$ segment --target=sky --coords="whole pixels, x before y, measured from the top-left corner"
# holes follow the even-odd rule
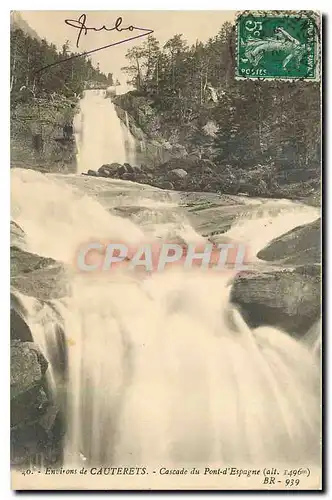
[[[78,20],[81,14],[86,13],[85,27],[99,28],[104,25],[110,28],[114,27],[115,21],[119,16],[123,19],[121,27],[127,27],[131,25],[137,27],[154,30],[153,34],[160,42],[161,46],[175,34],[183,34],[183,38],[187,40],[189,44],[193,44],[196,40],[205,41],[216,34],[223,23],[227,21],[234,22],[236,11],[213,11],[81,11],[56,11],[20,11],[21,15],[41,38],[46,38],[47,42],[54,43],[59,49],[68,40],[70,44],[70,49],[81,52],[98,48],[123,39],[127,37],[142,33],[141,31],[125,31],[121,33],[114,31],[109,32],[103,31],[88,31],[87,35],[82,34],[77,50],[76,43],[79,30],[65,23],[65,20]],[[144,42],[144,38],[134,40],[105,49],[90,55],[95,66],[98,62],[103,73],[112,73],[119,79],[121,83],[125,83],[126,77],[121,71],[121,67],[128,65],[128,61],[125,57],[127,50]]]

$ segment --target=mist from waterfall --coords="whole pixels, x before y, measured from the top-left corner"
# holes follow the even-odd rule
[[[12,199],[13,217],[26,233],[28,250],[63,262],[67,270],[69,297],[50,301],[48,305],[21,296],[29,316],[27,320],[34,336],[51,363],[55,393],[59,379],[57,361],[64,341],[67,367],[65,410],[66,421],[65,464],[160,466],[277,464],[318,464],[320,450],[320,373],[316,357],[305,345],[271,326],[251,330],[230,301],[231,275],[213,271],[173,269],[150,276],[122,272],[93,275],[77,273],[73,265],[75,253],[79,245],[91,239],[97,239],[137,243],[152,235],[156,237],[201,241],[202,237],[190,225],[184,214],[174,217],[175,207],[170,210],[161,190],[139,191],[141,207],[147,207],[135,221],[113,215],[96,197],[69,183],[70,177],[46,175],[28,170],[14,169],[12,173]],[[127,160],[124,131],[112,103],[99,91],[86,91],[81,103],[81,114],[75,126],[78,142],[78,173],[97,168],[106,162]],[[290,203],[281,208],[272,200],[249,216],[243,215],[226,234],[257,249],[285,231],[317,217],[317,210]],[[117,204],[117,188],[123,186],[127,204],[137,206],[137,192],[134,184],[119,180],[84,178],[98,193],[100,181],[104,183]],[[57,340],[57,326],[65,337]],[[163,206],[167,209],[162,219],[158,216]]]

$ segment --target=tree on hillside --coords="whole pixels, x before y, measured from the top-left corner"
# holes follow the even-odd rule
[[[155,91],[157,94],[159,91],[159,65],[160,51],[159,42],[156,38],[151,35],[149,35],[145,41],[142,46],[142,57],[144,61],[142,65],[144,72],[144,79],[146,83],[146,91],[151,92]]]
[[[138,89],[138,90],[142,88],[143,81],[142,70],[144,53],[144,49],[140,46],[136,46],[128,50],[126,56],[130,63],[130,65],[120,69],[129,75],[129,79],[127,83],[132,85]]]
[[[20,28],[11,29],[10,39],[11,45],[10,69],[11,73],[10,82],[11,99],[12,105],[22,99],[24,87],[24,98],[43,97],[47,98],[55,93],[70,97],[79,96],[83,90],[86,82],[91,80],[106,84],[107,78],[98,68],[94,68],[89,58],[85,56],[73,58],[71,57],[79,54],[70,53],[68,40],[64,44],[59,52],[54,44],[50,44],[45,40],[40,40],[24,33]],[[48,67],[43,71],[38,71],[44,67]]]
[[[149,98],[167,137],[173,136],[191,151],[196,152],[198,156],[209,156],[221,165],[226,163],[234,169],[257,169],[257,165],[263,165],[281,178],[285,170],[296,169],[307,175],[310,170],[319,174],[320,162],[320,146],[316,140],[320,132],[320,96],[319,83],[310,82],[258,81],[236,81],[234,77],[236,59],[235,55],[236,39],[234,26],[227,22],[222,25],[217,34],[204,43],[198,40],[190,47],[181,34],[176,34],[161,47],[152,35],[141,46],[129,50],[127,55],[130,65],[125,69],[133,85]],[[206,141],[204,127],[211,119],[217,128],[215,137]],[[266,183],[274,181],[267,178]],[[272,158],[275,162],[272,168]]]

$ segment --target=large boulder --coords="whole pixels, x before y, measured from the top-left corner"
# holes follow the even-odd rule
[[[19,275],[19,274],[31,272],[31,271],[43,269],[58,264],[54,259],[50,258],[43,257],[23,250],[15,246],[11,246],[10,252],[11,274],[13,276]]]
[[[103,166],[98,169],[98,176],[103,177],[112,177],[113,173],[112,171],[105,166]]]
[[[257,254],[258,258],[268,261],[277,261],[281,260],[285,263],[290,264],[304,264],[321,263],[321,220],[319,217],[317,220],[311,223],[300,226],[273,240],[263,249]]]
[[[47,258],[23,250],[13,245],[10,252],[11,270],[11,285],[13,289],[25,294],[42,300],[46,300],[64,297],[69,294],[68,283],[64,266],[60,263],[51,258]]]
[[[186,178],[187,174],[186,170],[179,168],[177,169],[175,169],[171,170],[170,174],[170,178],[175,180],[182,179]]]
[[[22,342],[18,340],[14,340],[11,345],[11,380],[10,384],[11,390],[11,426],[15,427],[24,423],[31,422],[39,418],[46,410],[49,403],[44,376],[48,366],[49,365],[37,346],[32,342]]]
[[[320,316],[321,302],[320,292],[321,288],[321,269],[319,265],[309,265],[305,266],[299,266],[292,269],[273,269],[265,271],[248,272],[239,274],[232,285],[231,301],[239,307],[250,326],[255,327],[262,325],[270,325],[278,327],[296,337],[301,337]]]
[[[135,178],[135,174],[132,172],[125,172],[121,175],[121,179],[126,180],[134,181],[136,180]]]
[[[98,173],[95,171],[90,169],[87,171],[87,175],[90,176],[94,176],[94,177],[98,176]]]
[[[105,177],[113,177],[119,175],[121,169],[122,169],[124,173],[126,171],[125,167],[123,170],[123,165],[122,165],[118,163],[113,163],[109,164],[105,164],[101,166],[98,170],[98,174],[97,175]]]
[[[98,177],[98,172],[97,172],[94,170],[89,169],[86,174],[84,173],[81,175],[90,175],[90,177]]]
[[[11,465],[29,466],[42,460],[45,465],[58,462],[61,458],[62,440],[64,433],[64,422],[58,408],[54,402],[46,378],[48,362],[34,342],[24,342],[17,340],[11,342]]]
[[[129,172],[126,166],[125,165],[121,165],[118,169],[118,173],[120,174],[121,177],[124,174]]]
[[[128,163],[126,162],[122,165],[126,168],[126,172],[130,173],[134,173],[135,169],[135,167],[134,167]]]

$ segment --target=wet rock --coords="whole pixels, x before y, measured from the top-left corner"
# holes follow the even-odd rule
[[[10,237],[11,245],[14,245],[21,248],[24,248],[25,244],[25,234],[23,230],[15,221],[11,220],[10,225]]]
[[[239,306],[246,320],[252,328],[262,325],[271,325],[282,329],[295,337],[301,337],[320,316],[321,299],[320,295],[321,283],[321,270],[319,265],[308,265],[306,266],[299,266],[292,269],[277,269],[260,272],[246,272],[237,276],[233,284],[231,296],[231,301]]]
[[[98,169],[98,176],[106,177],[110,177],[112,176],[112,172],[107,166],[103,166]]]
[[[11,275],[14,276],[23,273],[27,273],[35,270],[42,269],[58,263],[54,259],[50,258],[43,257],[23,250],[15,246],[11,246],[10,252],[11,262]]]
[[[92,176],[98,176],[98,173],[96,171],[89,169],[87,173],[87,175]]]
[[[11,380],[10,384],[11,390],[11,426],[15,427],[23,423],[32,422],[39,418],[46,410],[49,403],[49,399],[46,392],[45,373],[48,367],[48,363],[38,347],[32,342],[25,342],[14,340],[11,344]]]
[[[321,220],[320,218],[313,222],[300,226],[275,239],[267,246],[257,254],[258,258],[268,261],[283,261],[283,263],[292,264],[306,264],[321,263]]]
[[[25,275],[13,277],[11,281],[13,289],[17,290],[26,295],[28,295],[44,301],[47,300],[63,298],[70,295],[70,287],[68,283],[66,274],[62,270],[61,268],[52,268],[39,271],[35,271]]]
[[[121,169],[122,165],[122,164],[115,162],[112,163],[107,166],[112,170],[119,170],[120,167]]]
[[[183,179],[188,175],[186,171],[184,169],[178,168],[180,169],[175,169],[171,170],[170,175],[171,178],[176,179]]]
[[[38,346],[32,342],[24,342],[16,340],[12,342],[11,347],[11,396],[15,397],[19,394],[28,390],[34,386],[40,383],[47,369],[48,363]]]
[[[23,250],[17,247],[11,247],[11,284],[14,290],[17,290],[26,295],[29,295],[44,300],[65,297],[69,292],[65,268],[62,264],[51,258],[46,258]]]
[[[29,467],[33,464],[39,467],[62,462],[63,439],[65,431],[65,422],[58,409],[55,416],[52,420],[51,427],[48,428],[44,426],[44,417],[48,415],[48,411],[37,421],[32,423],[17,427],[11,430],[11,465],[25,465]]]
[[[126,180],[130,180],[132,181],[137,180],[134,173],[133,173],[126,172],[121,175],[121,179]]]
[[[130,173],[134,173],[135,169],[136,168],[130,165],[130,164],[125,162],[123,165],[125,167],[127,172]]]
[[[35,423],[25,425],[11,430],[11,466],[22,466],[26,465],[30,468],[32,464],[36,464],[37,466],[45,465],[45,456],[43,452],[46,446],[47,446],[48,438],[46,431],[40,426],[38,422],[33,422]]]
[[[24,342],[16,340],[11,342],[11,465],[19,465],[26,464],[30,466],[34,463],[39,466],[43,463],[54,463],[61,458],[61,443],[64,432],[64,425],[58,409],[51,396],[46,377],[48,363],[38,347],[32,342]]]
[[[16,311],[20,316],[24,318],[25,317],[27,313],[26,309],[18,295],[13,292],[11,292],[10,295],[10,308]]]
[[[18,311],[11,307],[10,316],[10,332],[12,340],[31,341],[31,343],[33,339],[32,334],[30,328],[25,321],[22,316]]]
[[[122,165],[118,163],[113,163],[111,164],[105,164],[101,166],[98,170],[98,174],[99,176],[108,177],[117,177],[120,173],[120,171],[125,172],[126,172],[126,168]]]
[[[131,166],[130,164],[126,163],[124,165],[119,168],[118,173],[120,178],[126,180],[130,180],[138,182],[142,182],[142,178],[146,179],[146,174],[142,169],[140,166]]]
[[[59,410],[57,406],[53,404],[54,405],[49,405],[47,409],[44,414],[43,414],[39,420],[39,424],[48,432],[49,432],[53,429],[57,419],[59,412]]]
[[[128,168],[124,165],[121,165],[120,167],[119,165],[118,172],[121,176],[124,174],[130,172],[126,169]]]

